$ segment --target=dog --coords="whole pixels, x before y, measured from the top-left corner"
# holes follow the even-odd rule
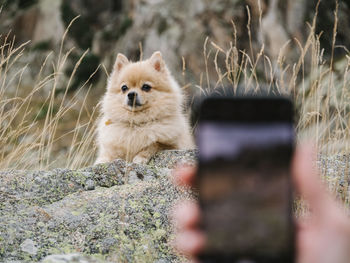
[[[122,54],[118,53],[112,73],[108,81],[107,90],[102,100],[101,107],[102,113],[97,126],[97,140],[98,154],[96,163],[102,163],[109,162],[115,159],[123,159],[129,162],[144,164],[148,162],[153,155],[159,151],[167,149],[189,149],[194,148],[193,140],[189,123],[183,112],[183,94],[178,84],[173,77],[167,67],[159,51],[154,53],[149,59],[137,62],[131,62]]]

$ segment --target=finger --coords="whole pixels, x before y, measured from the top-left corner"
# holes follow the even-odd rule
[[[176,184],[180,186],[192,186],[194,182],[195,172],[196,172],[196,168],[192,166],[183,166],[174,170],[173,176],[175,184]]]
[[[317,260],[314,260],[315,255],[317,257],[315,250],[318,251],[315,248],[315,242],[317,242],[317,234],[315,237],[315,234],[309,224],[311,222],[305,222],[305,220],[299,220],[296,225],[297,236],[297,240],[296,244],[298,253],[297,254],[297,262],[302,262],[300,263],[309,262],[317,262]]]
[[[333,206],[333,202],[322,183],[320,179],[317,171],[315,165],[315,156],[314,149],[311,144],[305,144],[305,145],[297,147],[295,153],[292,166],[292,173],[294,182],[296,189],[302,197],[306,199],[309,204],[311,209],[316,213],[327,213],[329,212],[328,208]]]
[[[176,206],[173,212],[173,218],[175,225],[181,230],[179,231],[186,230],[196,227],[198,224],[200,216],[200,210],[197,204],[192,201],[184,201]]]
[[[205,238],[204,234],[199,231],[193,230],[189,231],[186,231],[178,234],[176,239],[175,242],[175,248],[180,252],[186,255],[190,256],[194,256],[198,254],[204,247],[205,243]]]

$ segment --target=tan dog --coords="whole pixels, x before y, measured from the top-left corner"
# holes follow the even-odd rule
[[[183,113],[183,99],[180,87],[171,75],[164,62],[160,52],[155,52],[150,59],[135,63],[129,62],[127,58],[122,54],[118,54],[113,71],[108,82],[107,91],[102,101],[102,115],[99,121],[97,129],[97,145],[99,149],[96,163],[109,162],[117,158],[123,159],[137,163],[146,163],[157,152],[164,149],[189,149],[194,147],[189,125]]]

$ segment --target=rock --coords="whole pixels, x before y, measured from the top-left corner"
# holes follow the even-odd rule
[[[317,166],[318,166],[320,170],[322,175],[322,179],[328,184],[330,191],[336,194],[338,198],[344,202],[347,202],[347,196],[349,191],[350,177],[349,173],[348,168],[350,161],[350,156],[347,154],[339,154],[335,155],[330,155],[326,156],[321,154],[318,158]]]
[[[103,261],[89,257],[75,253],[76,254],[58,255],[53,255],[45,257],[45,259],[41,262],[46,263],[67,263],[71,262],[78,263],[98,263]]]
[[[284,50],[284,54],[280,54],[282,48],[287,42],[290,38],[285,29],[280,21],[281,21],[280,13],[278,11],[278,0],[271,0],[270,8],[262,20],[261,31],[263,36],[264,42],[268,44],[269,54],[271,57],[272,61],[277,61],[278,55],[284,56],[288,50]],[[275,30],[271,30],[272,27]]]
[[[62,22],[60,12],[61,0],[52,1],[50,0],[41,0],[39,4],[39,10],[40,14],[38,17],[37,23],[31,40],[32,40],[34,45],[45,42],[50,42],[54,46],[58,46],[63,36],[65,29]]]
[[[0,262],[9,262],[13,261],[24,262],[98,262],[102,258],[108,261],[115,262],[178,262],[184,259],[172,249],[169,242],[173,237],[172,228],[168,216],[174,202],[179,199],[186,198],[193,198],[191,192],[187,189],[175,187],[170,180],[171,169],[179,162],[194,163],[196,151],[165,151],[158,154],[146,165],[127,163],[122,160],[116,160],[111,163],[102,164],[78,170],[58,169],[50,171],[18,171],[12,170],[0,172]]]
[[[171,183],[170,176],[172,169],[181,163],[193,164],[197,153],[194,149],[190,151],[163,151],[154,156],[147,165],[127,163],[121,160],[73,171],[66,169],[57,169],[50,171],[16,171],[12,170],[0,172],[0,262],[24,262],[65,263],[79,262],[83,263],[108,262],[181,262],[186,260],[172,249],[170,242],[174,237],[172,227],[169,221],[169,213],[177,200],[194,198],[189,189],[176,187]],[[342,198],[342,191],[347,191],[348,177],[346,169],[350,157],[344,156],[319,157],[318,164],[326,181],[333,182],[334,176],[341,176],[337,186],[330,185]]]
[[[95,188],[95,181],[91,180],[93,179],[88,179],[85,184],[85,190],[94,190]]]
[[[30,239],[26,239],[20,246],[20,247],[22,251],[30,254],[31,255],[36,255],[36,254],[38,250],[34,241]]]
[[[167,150],[169,151],[164,151],[159,153],[152,158],[149,163],[149,164],[161,167],[172,169],[179,165],[187,163],[188,164],[193,164],[193,160],[196,160],[198,154],[196,150],[187,151],[175,150]]]

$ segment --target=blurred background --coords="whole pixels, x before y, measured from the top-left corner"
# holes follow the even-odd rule
[[[170,70],[182,86],[190,104],[193,94],[212,91],[221,86],[228,86],[234,89],[254,90],[267,89],[272,92],[292,95],[297,107],[296,125],[299,138],[311,138],[317,142],[320,151],[325,155],[348,152],[349,122],[349,91],[350,1],[346,0],[297,0],[194,0],[188,1],[154,0],[0,0],[0,139],[0,168],[45,169],[56,167],[75,168],[93,164],[95,156],[94,133],[94,122],[98,115],[98,103],[105,90],[106,82],[117,53],[122,53],[134,61],[147,58],[156,50],[160,50]]]

